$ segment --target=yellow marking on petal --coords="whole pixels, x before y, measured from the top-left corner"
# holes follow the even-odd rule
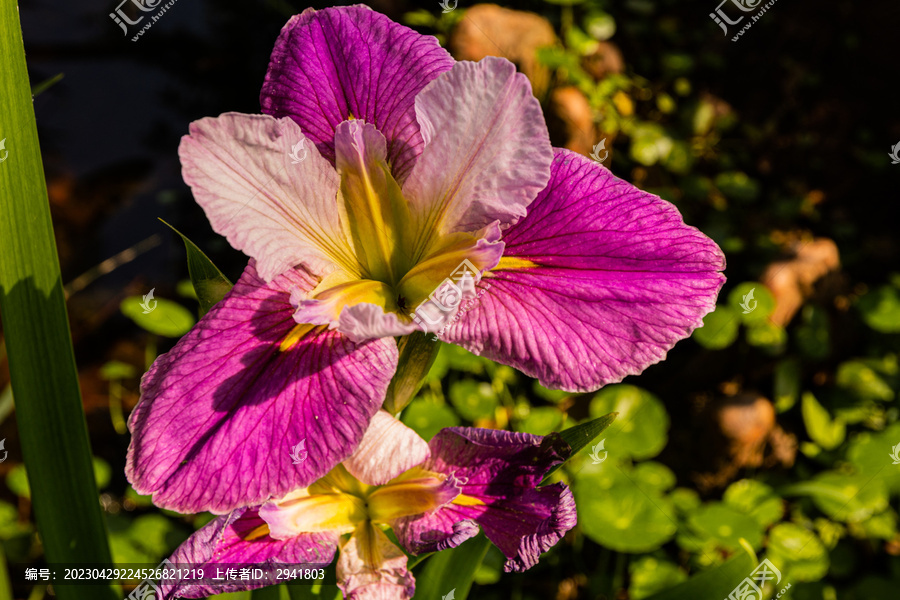
[[[338,464],[335,468],[314,483],[308,488],[310,495],[334,493],[344,493],[353,495],[362,498],[373,487],[360,481],[351,475],[342,464]]]
[[[314,299],[327,303],[329,308],[330,319],[336,320],[345,306],[352,306],[362,303],[370,303],[381,307],[387,312],[392,312],[397,310],[394,290],[388,285],[379,281],[364,279],[339,284],[324,290],[314,296]]]
[[[396,287],[400,295],[406,300],[407,308],[414,309],[449,278],[455,284],[459,284],[462,275],[461,268],[466,272],[470,271],[472,266],[480,272],[488,267],[495,253],[490,249],[478,247],[479,239],[468,233],[455,233],[440,238],[428,248],[429,254],[410,269]],[[468,261],[468,266],[463,261]]]
[[[366,508],[363,499],[349,494],[338,493],[336,494],[316,494],[284,501],[277,503],[277,519],[281,527],[286,528],[298,534],[328,531],[335,531],[346,533],[354,530],[359,522],[366,520]]]
[[[307,334],[317,327],[317,325],[307,324],[296,324],[291,330],[281,343],[279,347],[279,351],[284,352],[291,349],[295,345]]]
[[[431,511],[447,502],[446,492],[443,488],[443,480],[433,477],[426,477],[420,479],[408,480],[396,483],[390,483],[380,487],[370,494],[368,498],[368,512],[370,519],[374,522],[387,522],[400,517],[413,515]]]
[[[491,269],[495,271],[500,270],[510,270],[528,268],[537,268],[539,265],[529,260],[511,256],[503,256],[495,269]]]
[[[460,494],[450,503],[461,506],[482,506],[486,503],[477,498],[463,494]]]
[[[264,524],[257,527],[251,531],[244,537],[244,541],[252,541],[269,535],[270,532],[268,524]]]
[[[364,277],[395,284],[409,266],[410,259],[405,249],[410,228],[409,210],[399,185],[393,177],[385,161],[366,156],[364,148],[358,153],[340,160],[338,167],[341,175],[339,209],[346,234],[351,241]]]

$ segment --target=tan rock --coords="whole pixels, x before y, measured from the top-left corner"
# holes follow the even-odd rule
[[[538,63],[536,53],[539,48],[556,45],[558,40],[551,24],[544,18],[536,14],[503,8],[494,4],[478,4],[468,9],[462,19],[450,35],[449,48],[454,57],[460,60],[478,61],[487,56],[496,56],[506,58],[515,64],[531,80],[535,95],[539,98],[544,98],[549,87],[550,71]]]
[[[550,95],[548,122],[548,126],[551,130],[551,141],[573,151],[589,156],[595,143],[599,142],[594,128],[592,111],[588,99],[580,90],[573,86],[554,88]]]
[[[745,392],[724,401],[717,410],[717,417],[720,429],[730,443],[729,452],[733,461],[737,467],[759,467],[763,461],[765,445],[775,426],[775,408],[768,399],[760,395]]]
[[[770,318],[775,323],[783,327],[790,321],[805,301],[812,295],[814,284],[826,274],[839,268],[840,264],[839,251],[836,244],[828,238],[820,238],[805,242],[795,242],[794,247],[794,258],[773,262],[765,269],[760,281],[769,288],[776,300],[776,307]]]
[[[624,68],[624,60],[621,52],[617,46],[610,42],[604,41],[599,43],[598,48],[591,54],[582,59],[582,67],[593,77],[598,81],[610,74],[618,74],[623,72]]]

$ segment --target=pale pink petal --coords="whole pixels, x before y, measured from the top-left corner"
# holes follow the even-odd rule
[[[379,528],[369,523],[365,523],[359,527],[341,549],[337,565],[338,586],[344,594],[345,600],[409,600],[413,595],[415,588],[414,578],[407,568],[407,557],[401,549],[394,545]]]
[[[382,485],[424,461],[429,455],[428,443],[415,432],[384,410],[380,410],[373,417],[356,451],[343,462],[344,467],[358,479],[371,485]]]
[[[417,329],[416,325],[412,322],[401,321],[395,313],[385,313],[381,307],[370,303],[362,303],[351,306],[343,308],[338,321],[337,331],[344,333],[352,342],[361,343],[367,340],[408,335]]]
[[[289,117],[276,119],[270,116],[227,113],[215,118],[205,118],[190,124],[190,135],[183,137],[179,149],[184,179],[191,187],[196,200],[204,210],[214,230],[226,237],[233,247],[256,259],[259,275],[267,282],[292,267],[303,264],[314,273],[321,273],[330,263],[351,262],[351,253],[341,230],[336,199],[339,185],[337,173]]]
[[[505,225],[515,222],[526,214],[526,208],[548,183],[553,155],[543,114],[526,77],[516,72],[515,66],[505,59],[489,57],[477,63],[462,61],[430,83],[416,98],[416,113],[426,146],[402,191],[412,205],[420,231],[475,231],[496,220]],[[421,245],[431,240],[419,239]]]

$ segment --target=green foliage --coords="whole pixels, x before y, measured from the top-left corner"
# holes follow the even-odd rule
[[[647,600],[691,600],[701,598],[713,598],[726,597],[735,588],[735,582],[739,582],[753,570],[756,560],[752,553],[742,551],[733,558],[720,566],[703,572],[678,585],[667,589],[660,593],[650,596]]]
[[[25,465],[20,464],[12,468],[6,476],[6,483],[8,488],[17,496],[23,498],[31,498],[31,491],[28,477]],[[98,489],[101,490],[109,485],[112,475],[112,470],[109,464],[102,459],[93,456],[92,461],[94,476],[94,480]]]
[[[736,551],[740,548],[741,540],[745,540],[756,550],[760,549],[763,539],[763,526],[754,517],[724,503],[715,502],[706,504],[691,513],[688,518],[687,524],[693,536],[702,542],[713,541],[715,547],[730,551]]]
[[[692,338],[707,349],[716,350],[728,347],[737,339],[739,327],[741,320],[738,312],[726,305],[718,305],[715,310],[704,317],[702,326],[694,331]]]
[[[827,450],[834,449],[845,440],[845,423],[839,418],[832,418],[827,411],[810,392],[805,392],[802,397],[802,412],[807,431],[812,440]]]
[[[774,491],[771,487],[759,481],[751,479],[744,479],[733,483],[726,489],[723,495],[724,503],[743,514],[748,515],[754,519],[763,527],[767,527],[780,520],[784,514],[783,501]]]
[[[456,548],[435,554],[424,563],[424,567],[416,573],[416,592],[414,598],[429,599],[443,597],[454,589],[456,599],[463,600],[467,597],[475,575],[487,552],[490,544],[483,534],[465,542]]]
[[[109,563],[109,550],[91,471],[91,452],[80,392],[47,193],[17,5],[13,2],[0,3],[0,97],[4,98],[0,119],[0,134],[6,147],[0,169],[0,257],[0,310],[3,320],[3,339],[16,406],[16,417],[20,441],[29,469],[28,484],[47,562]],[[55,593],[62,600],[115,598],[112,588],[97,584],[79,586],[55,585]],[[0,568],[0,593],[7,594],[6,567]]]
[[[498,405],[498,397],[490,384],[485,382],[477,382],[470,380],[462,380],[450,385],[449,396],[451,404],[462,417],[471,421],[491,416]]]
[[[874,330],[883,333],[900,333],[900,289],[895,286],[882,286],[860,297],[857,307],[860,312],[865,323]]]
[[[781,570],[784,577],[794,581],[808,582],[818,580],[828,571],[829,559],[825,546],[815,534],[794,523],[779,523],[769,532],[768,551],[767,557],[776,565],[784,565]]]
[[[687,575],[679,569],[677,565],[671,562],[658,559],[652,556],[644,556],[630,564],[631,583],[629,587],[629,596],[635,600],[641,600],[655,593],[663,591],[678,585],[687,579]]]
[[[162,298],[158,298],[151,300],[157,305],[149,311],[144,306],[153,306],[153,304],[147,304],[142,296],[132,296],[124,299],[120,307],[122,312],[140,327],[153,334],[175,338],[180,337],[189,331],[193,326],[195,322],[194,318],[188,310],[179,304]]]
[[[653,487],[640,488],[624,469],[607,461],[597,469],[581,471],[575,483],[573,491],[578,509],[580,526],[588,538],[603,546],[620,552],[639,553],[654,550],[673,537],[677,529],[674,519],[675,512],[671,501]]]
[[[753,282],[746,282],[736,285],[728,295],[728,304],[735,312],[739,314],[742,321],[747,324],[764,324],[775,309],[776,303],[774,296],[766,287],[759,283]]]
[[[401,421],[413,429],[425,440],[429,440],[443,428],[460,425],[459,419],[450,407],[423,398],[414,401],[402,412]]]
[[[161,221],[181,237],[184,243],[187,254],[188,268],[195,294],[200,304],[199,315],[203,316],[218,302],[223,298],[233,285],[221,272],[199,247],[179,231],[164,221]]]
[[[607,449],[620,459],[628,457],[636,459],[646,459],[657,455],[666,444],[669,419],[664,407],[658,398],[649,392],[631,385],[619,384],[604,387],[591,400],[589,410],[591,416],[595,418],[615,411],[619,416],[607,435],[608,440]]]

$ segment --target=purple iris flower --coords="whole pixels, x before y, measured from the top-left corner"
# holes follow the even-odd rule
[[[478,533],[479,529],[507,556],[505,571],[526,571],[576,523],[575,504],[570,490],[562,483],[537,487],[547,471],[567,458],[570,448],[559,438],[495,430],[455,427],[442,430],[427,445],[418,435],[384,411],[378,411],[356,452],[348,460],[308,487],[292,491],[284,497],[216,518],[183,543],[169,559],[178,569],[203,569],[206,577],[226,571],[226,565],[263,565],[277,573],[278,565],[328,565],[338,551],[337,582],[347,600],[405,600],[413,596],[416,582],[407,567],[407,555],[388,538],[382,528],[391,526],[400,544],[413,555],[454,547]],[[213,584],[186,579],[163,581],[162,598],[182,597],[191,598],[261,587],[267,583],[248,581]]]
[[[229,113],[195,122],[179,147],[184,177],[215,230],[252,259],[236,285],[170,352],[160,357],[142,380],[142,397],[129,422],[133,434],[126,473],[138,493],[153,494],[156,505],[181,512],[211,511],[218,514],[262,503],[313,483],[354,453],[399,364],[396,338],[421,329],[444,332],[443,339],[536,377],[546,387],[584,393],[641,372],[702,323],[723,283],[724,256],[714,242],[683,221],[676,207],[613,176],[607,169],[575,153],[551,147],[543,115],[527,79],[503,58],[455,62],[434,38],[420,35],[363,6],[304,11],[287,22],[275,46],[261,96],[263,115]],[[289,450],[305,440],[309,456],[296,465]],[[461,315],[460,304],[477,297],[477,304]]]

